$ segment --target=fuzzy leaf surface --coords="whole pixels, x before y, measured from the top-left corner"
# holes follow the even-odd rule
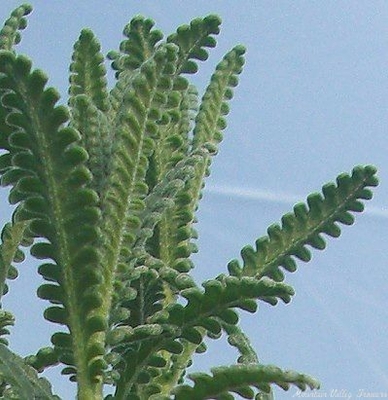
[[[189,399],[194,400],[217,399],[232,399],[231,393],[243,395],[246,399],[253,399],[256,393],[264,392],[265,393],[270,392],[270,384],[274,384],[287,391],[292,384],[304,392],[307,388],[314,389],[319,389],[320,385],[316,380],[306,375],[291,371],[284,371],[279,368],[273,366],[259,365],[236,365],[228,367],[220,367],[211,369],[212,375],[201,373],[190,374],[189,377],[194,383],[193,387],[186,385],[178,386],[175,390],[175,400],[182,400]]]
[[[9,385],[10,385],[13,396],[16,392],[20,399],[26,399],[33,398],[45,400],[59,400],[60,398],[52,393],[51,386],[45,378],[39,378],[35,369],[28,365],[21,357],[10,351],[7,347],[0,343],[0,378]]]
[[[74,338],[71,346],[59,346],[66,360],[75,359],[67,353],[77,353],[78,372],[87,380],[100,374],[104,364],[102,358],[104,319],[99,310],[101,303],[97,287],[101,282],[96,246],[91,245],[98,239],[97,222],[100,218],[97,206],[98,196],[88,185],[92,176],[85,165],[88,155],[84,148],[79,145],[79,133],[73,129],[64,126],[70,116],[66,107],[56,105],[59,95],[53,88],[45,88],[47,78],[41,70],[32,70],[30,60],[24,56],[17,56],[10,52],[0,51],[0,87],[3,91],[2,106],[7,113],[6,122],[12,129],[7,139],[10,146],[6,148],[11,159],[11,167],[2,174],[2,185],[11,185],[10,202],[18,204],[14,216],[15,222],[30,221],[29,229],[36,238],[44,238],[43,242],[35,243],[30,250],[37,259],[51,259],[54,263],[39,267],[46,280],[55,281],[55,285],[42,285],[37,292],[40,297],[61,305],[47,308],[44,316],[50,321],[68,326]]]
[[[72,105],[74,98],[78,95],[85,94],[100,111],[105,111],[109,108],[106,72],[104,65],[104,57],[100,50],[100,45],[93,32],[89,29],[83,29],[78,40],[75,44],[70,67],[71,72],[69,93],[70,95],[69,104]]]
[[[141,16],[136,16],[124,27],[123,34],[127,38],[120,43],[120,52],[111,51],[108,56],[112,61],[111,67],[116,71],[116,79],[122,71],[126,71],[129,73],[137,69],[154,54],[157,45],[163,37],[162,32],[154,28],[154,21],[148,18]]]
[[[19,247],[24,240],[26,230],[28,226],[28,222],[22,221],[23,222],[9,223],[4,226],[1,237],[0,252],[0,297],[7,290],[6,279],[15,279],[18,274],[17,269],[13,266],[13,262],[20,262],[24,260],[24,254]]]
[[[203,18],[196,18],[188,25],[183,25],[178,28],[176,32],[170,35],[166,40],[179,46],[179,53],[177,73],[185,73],[192,74],[197,72],[198,66],[195,60],[205,61],[208,57],[207,48],[215,47],[216,43],[214,36],[219,33],[221,21],[217,15],[209,15]]]
[[[229,263],[228,268],[231,275],[242,276],[254,276],[259,279],[265,275],[278,281],[284,280],[284,275],[280,268],[281,267],[290,272],[294,272],[297,268],[295,258],[307,262],[311,260],[311,253],[307,246],[321,250],[325,248],[326,244],[322,234],[337,238],[341,232],[338,222],[349,226],[355,222],[352,212],[360,212],[364,210],[363,200],[368,200],[372,198],[371,187],[377,186],[376,169],[372,166],[359,166],[354,168],[350,175],[345,173],[338,176],[336,183],[328,183],[322,187],[323,196],[319,193],[312,193],[307,200],[307,204],[299,203],[294,206],[294,211],[283,216],[281,225],[275,224],[268,228],[268,235],[260,238],[256,242],[256,250],[249,246],[244,247],[241,252],[244,264],[241,268],[237,260],[233,260]]]
[[[32,8],[29,4],[24,4],[13,10],[10,17],[6,21],[3,27],[0,32],[0,49],[5,50],[11,50],[15,44],[16,45],[20,42],[21,38],[20,31],[26,28],[27,22],[26,16],[32,12]]]

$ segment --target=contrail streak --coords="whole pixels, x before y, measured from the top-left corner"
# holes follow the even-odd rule
[[[305,200],[306,196],[300,196],[288,193],[248,188],[231,186],[209,185],[205,187],[205,192],[218,195],[233,197],[238,197],[250,200],[272,202],[282,204],[287,204],[292,205],[298,202]],[[383,207],[370,206],[366,206],[365,213],[375,217],[388,218],[388,209]]]

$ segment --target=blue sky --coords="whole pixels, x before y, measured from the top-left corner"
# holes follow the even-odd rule
[[[199,214],[200,252],[195,258],[197,268],[194,273],[198,281],[210,278],[224,271],[228,261],[239,256],[239,249],[264,234],[268,225],[275,222],[297,202],[358,163],[378,166],[381,183],[365,213],[357,217],[355,227],[344,227],[341,239],[329,240],[326,252],[315,251],[310,264],[300,264],[297,273],[287,276],[287,281],[296,287],[296,296],[290,305],[273,307],[262,306],[258,314],[242,316],[242,324],[249,334],[262,362],[309,373],[322,381],[322,390],[329,396],[332,390],[342,390],[356,397],[359,390],[388,393],[388,345],[385,334],[388,329],[388,312],[385,306],[388,276],[387,269],[388,177],[387,156],[388,144],[387,131],[388,1],[192,1],[112,1],[36,0],[19,50],[32,58],[35,65],[48,73],[50,81],[66,98],[69,62],[73,44],[83,27],[90,26],[99,38],[104,52],[117,48],[123,26],[137,13],[154,19],[158,27],[167,34],[197,16],[218,13],[224,21],[217,46],[194,80],[200,89],[204,88],[218,60],[235,44],[242,43],[247,47],[247,62],[233,101],[220,153],[214,161],[212,175],[208,180]],[[30,261],[20,268],[20,277],[5,300],[5,306],[15,312],[17,321],[11,342],[13,348],[26,354],[48,343],[52,327],[44,321],[33,322],[46,305],[34,297],[35,288],[40,279]],[[194,366],[196,370],[208,370],[210,366],[234,363],[235,353],[222,339],[209,344],[210,353],[198,357]],[[0,21],[4,19],[20,2],[6,0],[0,6]],[[67,385],[60,382],[54,372],[55,390],[64,399],[72,398]],[[288,394],[277,390],[277,399],[290,399],[296,392],[292,388]],[[0,218],[5,221],[10,211],[3,202]]]

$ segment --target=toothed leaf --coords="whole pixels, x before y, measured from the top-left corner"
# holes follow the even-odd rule
[[[190,374],[189,377],[194,383],[193,387],[186,385],[178,386],[174,391],[174,399],[179,400],[190,399],[195,400],[215,398],[224,398],[225,395],[234,393],[245,394],[249,392],[250,394],[264,392],[269,392],[270,384],[275,384],[285,390],[289,389],[292,384],[304,392],[307,388],[314,389],[319,389],[319,383],[314,379],[306,375],[291,371],[285,371],[273,366],[260,365],[236,365],[228,367],[220,367],[211,369],[212,375],[201,373]]]
[[[23,359],[12,352],[4,345],[0,343],[0,376],[4,382],[12,388],[12,391],[17,393],[20,399],[37,398],[44,400],[57,400],[60,398],[52,393],[51,386],[45,378],[39,378],[35,369],[26,363]]]
[[[363,211],[363,206],[360,200],[369,199],[370,195],[369,187],[377,186],[376,169],[371,166],[359,166],[354,168],[351,175],[341,174],[337,179],[337,185],[331,183],[323,186],[323,196],[318,193],[311,194],[307,200],[308,207],[303,203],[296,204],[292,213],[285,214],[282,218],[282,225],[272,225],[268,228],[267,235],[257,240],[255,250],[250,246],[244,247],[241,252],[243,263],[242,268],[235,259],[228,264],[229,271],[234,275],[241,275],[261,277],[267,276],[277,281],[284,280],[284,275],[280,269],[281,267],[290,272],[294,272],[296,268],[295,258],[307,262],[311,260],[311,253],[307,245],[320,250],[324,249],[326,245],[322,233],[337,238],[341,232],[338,222],[349,226],[354,223],[354,216],[350,213]]]

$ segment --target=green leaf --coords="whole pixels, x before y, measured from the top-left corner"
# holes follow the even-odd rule
[[[195,120],[194,137],[191,153],[201,150],[201,157],[195,167],[196,171],[194,179],[189,180],[178,198],[178,203],[158,226],[155,237],[150,244],[154,249],[153,255],[160,258],[167,264],[181,272],[187,272],[192,266],[189,256],[196,251],[196,246],[192,243],[192,239],[198,236],[193,227],[195,213],[203,185],[203,181],[208,172],[210,157],[221,138],[221,131],[224,127],[222,116],[227,110],[227,100],[231,98],[231,88],[237,84],[236,77],[240,73],[244,61],[243,56],[245,51],[241,46],[237,46],[225,56],[214,74],[203,98],[199,111]],[[166,143],[183,143],[183,147],[174,153],[169,148],[163,149],[163,140],[156,150],[151,161],[155,181],[161,178],[165,172],[176,159],[182,158],[185,150],[186,136],[180,137],[167,133]],[[185,28],[181,31],[182,39],[179,35],[173,39],[177,42],[184,40],[180,45],[189,53],[191,34],[203,23],[198,20],[190,27]],[[216,19],[210,19],[215,23]],[[187,38],[183,39],[187,32]]]
[[[0,309],[0,344],[8,345],[8,341],[4,336],[9,334],[10,333],[8,328],[9,326],[13,326],[15,321],[14,316],[9,312]]]
[[[237,315],[233,308],[245,308],[245,304],[248,299],[259,299],[276,305],[277,297],[288,303],[293,292],[292,288],[282,283],[276,283],[267,278],[258,281],[253,278],[245,278],[223,277],[206,283],[204,292],[192,286],[180,292],[188,302],[186,306],[178,304],[170,304],[164,311],[149,313],[153,316],[149,321],[159,326],[160,332],[153,339],[149,337],[138,349],[129,348],[125,344],[130,342],[134,339],[139,340],[132,330],[122,329],[124,335],[119,338],[119,342],[122,347],[121,354],[125,354],[125,369],[121,374],[119,394],[126,386],[128,391],[134,383],[133,379],[140,367],[146,365],[149,358],[158,350],[163,348],[171,353],[178,352],[176,359],[180,361],[180,365],[187,365],[193,352],[202,342],[207,330],[210,337],[218,334],[221,330],[221,323],[236,324],[238,320]],[[165,379],[161,377],[160,383],[171,387],[177,380],[182,372],[182,368],[169,367],[174,369],[173,375]],[[170,341],[179,338],[184,343],[181,350],[176,350],[176,341]]]
[[[238,325],[234,325],[222,323],[222,327],[228,335],[228,343],[239,351],[240,355],[237,361],[242,364],[251,364],[258,363],[258,359],[257,355],[250,342],[248,338]]]
[[[91,98],[83,94],[79,94],[72,99],[72,104],[71,111],[72,115],[71,120],[71,127],[76,129],[80,133],[82,146],[87,150],[88,158],[86,165],[92,174],[93,178],[91,182],[91,186],[101,197],[106,187],[108,178],[108,168],[109,158],[111,157],[113,144],[111,139],[110,124],[106,113],[100,110],[93,102]]]
[[[277,296],[287,303],[293,293],[292,288],[282,283],[277,283],[267,278],[258,281],[253,278],[238,279],[233,277],[220,277],[219,280],[210,281],[206,283],[204,292],[194,287],[181,291],[182,296],[188,300],[186,307],[179,304],[172,304],[162,311],[149,313],[151,317],[148,322],[154,324],[140,329],[154,329],[153,326],[158,326],[159,331],[153,337],[143,338],[137,335],[133,329],[119,327],[114,334],[117,349],[123,356],[125,353],[125,368],[121,373],[119,393],[125,386],[127,391],[134,383],[134,378],[141,368],[148,363],[147,361],[157,350],[166,349],[169,353],[183,353],[178,357],[182,365],[188,363],[191,355],[202,342],[207,329],[211,337],[221,331],[221,323],[236,324],[238,320],[237,315],[233,308],[245,308],[245,302],[249,299],[259,299],[273,304],[277,303]],[[143,340],[139,347],[128,346],[130,342]],[[178,342],[173,340],[180,339],[184,344],[180,350],[176,348]],[[175,382],[179,375],[169,381],[170,384]],[[133,327],[134,319],[128,325]],[[183,370],[176,368],[178,372]],[[139,295],[144,297],[143,292]],[[185,354],[185,349],[189,350]]]
[[[109,106],[106,75],[106,71],[103,63],[104,57],[101,52],[99,43],[93,32],[89,29],[83,29],[78,40],[75,44],[70,67],[71,72],[69,94],[70,94],[69,105],[73,106],[74,99],[79,95],[86,95],[89,100],[101,111],[107,111]]]
[[[120,52],[111,52],[107,55],[112,61],[111,67],[116,71],[116,79],[122,70],[132,71],[138,68],[147,60],[153,56],[157,43],[162,39],[163,35],[160,30],[153,29],[155,23],[151,19],[145,18],[142,16],[135,16],[125,27],[123,33],[128,38],[120,43]]]
[[[28,226],[28,222],[22,221],[23,222],[9,223],[4,226],[1,236],[0,255],[0,299],[6,288],[6,279],[11,278],[13,279],[17,277],[17,269],[11,264],[16,261],[19,262],[24,260],[24,253],[19,248],[19,247],[25,239],[26,230]],[[16,258],[21,255],[20,259]]]
[[[188,85],[186,89],[180,92],[173,92],[173,96],[170,97],[170,103],[166,115],[168,118],[168,122],[160,127],[158,144],[149,160],[150,164],[147,173],[147,183],[150,189],[158,182],[163,179],[167,172],[177,164],[181,160],[189,156],[189,134],[197,106],[197,93],[194,87]]]
[[[226,54],[218,65],[203,96],[198,113],[195,120],[195,126],[193,134],[193,148],[197,149],[203,146],[207,146],[212,153],[216,153],[218,144],[222,139],[222,135],[221,131],[225,129],[226,123],[223,116],[229,113],[228,101],[233,97],[233,89],[238,83],[238,75],[243,71],[245,48],[239,44]]]
[[[155,354],[165,358],[166,352],[174,354],[178,354],[182,353],[184,346],[178,341],[173,338],[177,335],[176,330],[172,330],[167,326],[163,326],[156,324],[138,327],[138,336],[131,330],[123,328],[124,333],[123,340],[123,345],[118,362],[115,366],[115,370],[119,372],[120,376],[117,382],[115,397],[117,399],[125,399],[129,398],[130,394],[138,392],[141,390],[147,390],[150,383],[144,380],[144,375],[150,376],[151,371],[153,376],[158,376],[158,370],[164,367],[162,362],[159,367],[155,365]],[[129,340],[137,336],[136,341],[129,346],[124,339],[127,331]],[[147,335],[142,338],[141,333],[145,333],[148,331],[152,332],[151,336]],[[117,350],[121,350],[118,346]]]
[[[233,260],[227,265],[231,275],[242,276],[254,276],[259,279],[265,275],[278,281],[285,279],[280,267],[292,273],[296,270],[295,258],[308,262],[311,258],[311,254],[307,246],[319,249],[325,248],[325,242],[322,236],[324,234],[334,237],[338,237],[341,231],[337,223],[349,225],[355,221],[351,212],[361,212],[364,208],[362,201],[372,199],[372,193],[369,187],[377,186],[376,169],[372,166],[359,166],[354,168],[351,175],[345,174],[338,175],[337,184],[331,183],[324,185],[322,189],[323,195],[316,193],[310,195],[307,200],[308,207],[303,203],[297,203],[292,213],[285,214],[282,218],[282,225],[275,224],[268,227],[268,235],[260,238],[256,242],[256,250],[249,246],[244,247],[241,252],[243,260],[243,267],[241,268],[237,260]]]
[[[196,247],[192,244],[192,239],[198,237],[193,227],[194,219],[194,213],[197,209],[199,200],[200,200],[205,177],[209,175],[209,168],[211,160],[211,156],[217,152],[217,147],[222,138],[221,132],[226,126],[224,122],[223,116],[228,110],[227,102],[232,96],[232,89],[237,83],[237,75],[241,72],[244,61],[243,55],[246,50],[241,46],[237,46],[228,53],[218,65],[205,92],[197,115],[195,119],[195,125],[193,133],[192,152],[206,149],[207,151],[196,166],[195,178],[188,182],[185,188],[182,192],[181,202],[169,219],[173,221],[177,220],[176,227],[182,228],[181,231],[186,233],[175,246],[170,247],[174,249],[174,268],[182,272],[187,272],[191,266],[188,259],[191,254],[196,251]]]
[[[105,195],[102,200],[103,218],[103,231],[106,232],[105,237],[104,263],[106,267],[105,282],[113,282],[118,265],[125,267],[130,260],[128,252],[133,246],[136,238],[135,234],[141,226],[141,213],[145,207],[144,199],[148,191],[145,179],[148,163],[148,159],[153,151],[160,127],[163,123],[163,117],[159,109],[166,104],[169,94],[172,90],[172,81],[176,60],[176,47],[172,45],[166,45],[161,47],[155,52],[154,56],[141,66],[128,91],[125,95],[116,117],[114,146],[110,165],[109,178]],[[109,310],[111,300],[107,297],[106,310]],[[111,289],[107,288],[109,294]]]
[[[26,399],[33,398],[45,400],[57,400],[60,398],[52,393],[50,382],[43,378],[39,378],[35,369],[28,365],[21,357],[10,351],[7,347],[0,343],[0,375],[1,379],[11,386],[13,392],[17,393],[20,399]]]
[[[189,181],[195,177],[193,171],[205,155],[204,151],[189,154],[189,132],[196,106],[197,94],[190,85],[181,94],[176,105],[169,111],[170,121],[161,128],[158,143],[149,161],[149,167],[146,178],[150,189],[158,187],[158,182],[164,182],[169,175],[181,165],[190,165],[190,179],[183,179],[183,184],[176,192],[173,203],[162,215],[154,229],[150,230],[151,234],[146,243],[147,252],[164,264],[183,271],[190,269],[191,263],[186,257],[182,257],[182,253],[187,254],[187,248],[194,250],[193,246],[187,243],[196,233],[190,226],[194,218],[194,212],[189,210],[190,200],[186,195],[186,187]],[[175,300],[175,287],[164,284],[165,305]],[[148,203],[153,205],[155,199]]]
[[[71,126],[79,131],[81,138],[81,143],[88,153],[88,160],[87,165],[93,176],[92,186],[100,196],[105,188],[107,177],[108,163],[112,150],[112,134],[108,116],[110,105],[104,61],[104,57],[100,50],[100,44],[90,29],[83,29],[78,40],[75,44],[72,57],[69,94],[70,94],[69,103],[71,115]]]
[[[0,32],[0,50],[12,50],[13,46],[19,43],[21,39],[21,36],[19,31],[25,29],[27,25],[27,19],[24,17],[32,12],[32,7],[28,4],[24,4],[13,10],[11,14],[10,18],[6,20],[4,25]]]
[[[19,7],[12,12],[10,18],[5,23],[0,32],[0,50],[6,50],[13,51],[13,46],[19,43],[21,39],[20,31],[26,27],[27,23],[25,16],[29,14],[32,9],[30,5],[25,4]],[[4,108],[0,106],[0,124],[1,128],[0,143],[0,147],[8,150],[9,146],[7,139],[12,131],[11,127],[5,121],[7,114]],[[1,156],[0,155],[1,161],[1,174],[11,166],[11,158],[6,154]],[[2,94],[2,92],[0,88],[0,98]]]
[[[59,268],[59,272],[55,276],[62,291],[63,308],[58,319],[58,313],[48,309],[46,314],[50,320],[66,324],[74,337],[73,349],[58,348],[59,353],[75,351],[81,380],[85,378],[88,382],[102,372],[95,369],[95,365],[102,361],[101,350],[95,350],[102,346],[104,325],[95,321],[104,319],[101,313],[100,304],[90,297],[90,293],[98,293],[97,287],[101,282],[101,275],[96,246],[92,245],[98,238],[98,223],[100,211],[97,206],[99,196],[88,186],[91,176],[85,165],[89,154],[78,144],[79,134],[73,129],[62,125],[68,121],[69,115],[67,108],[63,106],[56,106],[59,96],[53,88],[44,89],[48,78],[39,70],[31,71],[31,62],[25,56],[16,56],[10,52],[0,51],[0,68],[3,75],[0,79],[0,86],[5,92],[2,98],[2,103],[7,112],[6,122],[13,126],[13,131],[8,139],[11,145],[8,149],[13,163],[17,165],[22,164],[22,168],[15,167],[7,171],[3,176],[3,182],[12,184],[17,193],[20,204],[15,211],[14,218],[16,222],[34,220],[31,224],[33,236],[45,238],[45,243],[35,243],[30,252],[38,258],[51,258]],[[55,295],[50,301],[58,302],[59,297]]]
[[[25,361],[39,372],[44,371],[47,367],[59,364],[58,355],[53,347],[45,347],[40,349],[36,354],[25,357]]]
[[[182,290],[180,294],[188,301],[185,307],[178,303],[166,307],[169,314],[167,321],[162,314],[162,321],[171,325],[175,325],[183,329],[188,329],[194,327],[201,327],[205,328],[214,327],[215,322],[214,318],[222,320],[226,323],[235,325],[238,321],[237,313],[232,309],[237,308],[255,312],[257,307],[247,309],[246,305],[248,300],[260,300],[273,305],[277,304],[279,298],[286,303],[290,301],[294,291],[291,287],[283,283],[276,282],[268,278],[258,280],[254,278],[244,277],[241,279],[234,277],[221,276],[215,280],[211,280],[204,283],[204,291],[194,287]],[[190,341],[190,336],[184,338]]]
[[[175,206],[178,202],[177,198],[178,194],[184,186],[186,182],[192,178],[194,174],[194,168],[201,158],[201,154],[193,154],[178,162],[175,166],[170,168],[163,178],[162,176],[156,185],[144,199],[145,208],[140,214],[141,226],[136,236],[136,242],[134,248],[136,253],[145,248],[147,240],[152,234],[157,223],[161,221],[164,217],[168,217],[168,211]],[[161,261],[165,261],[163,258]]]
[[[167,38],[167,42],[176,44],[179,48],[179,53],[177,74],[184,73],[192,74],[197,72],[198,66],[194,60],[204,61],[209,57],[206,48],[210,48],[215,47],[216,43],[214,36],[218,34],[220,30],[221,19],[216,15],[209,15],[203,18],[197,18],[191,21],[190,25],[182,25],[177,29],[176,33],[172,34]]]
[[[289,389],[290,385],[294,385],[304,392],[307,388],[314,389],[319,389],[320,385],[315,379],[303,374],[292,371],[284,371],[276,367],[263,365],[237,365],[226,367],[220,367],[211,369],[212,375],[201,373],[190,374],[189,377],[194,383],[193,387],[186,385],[180,385],[174,391],[174,400],[181,400],[189,399],[194,400],[201,400],[217,398],[234,398],[225,396],[229,393],[249,394],[246,398],[253,398],[255,392],[260,393],[260,392],[269,393],[271,388],[270,384],[275,384],[285,390]]]

